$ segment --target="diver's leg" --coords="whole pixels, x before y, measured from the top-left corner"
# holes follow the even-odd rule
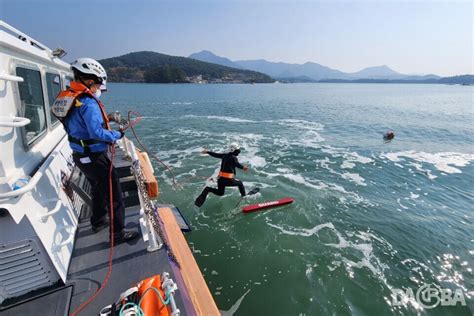
[[[237,179],[236,180],[238,183],[239,190],[242,197],[246,196],[246,191],[242,181]]]
[[[246,195],[245,188],[241,180],[235,179],[228,179],[228,183],[225,185],[230,186],[237,186],[239,189],[240,193],[242,197]]]
[[[211,192],[218,196],[223,196],[225,192],[225,188],[227,184],[227,179],[223,178],[219,178],[218,181],[218,187],[217,189],[213,189]]]
[[[199,196],[196,198],[194,204],[199,207],[201,207],[204,203],[208,194],[212,189],[212,188],[206,186]]]

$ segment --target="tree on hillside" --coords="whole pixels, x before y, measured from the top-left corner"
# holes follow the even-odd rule
[[[154,67],[150,69],[145,71],[144,76],[145,82],[150,83],[185,83],[186,81],[185,77],[186,77],[185,73],[179,68],[174,66],[168,65],[160,67]]]

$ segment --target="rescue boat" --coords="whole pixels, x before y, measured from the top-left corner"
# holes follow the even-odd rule
[[[68,315],[74,312],[79,315],[114,315],[119,312],[128,315],[139,315],[142,310],[147,315],[221,315],[182,232],[190,229],[178,209],[172,205],[164,205],[156,202],[159,192],[153,169],[146,154],[137,150],[133,142],[125,138],[116,144],[115,166],[120,178],[126,210],[127,223],[140,229],[142,236],[141,240],[115,245],[112,257],[109,261],[110,248],[107,228],[94,235],[89,222],[91,200],[89,183],[72,161],[72,155],[63,126],[49,111],[55,97],[60,91],[66,89],[73,77],[69,64],[61,60],[65,50],[59,49],[54,50],[0,20],[0,265],[0,315]],[[101,292],[94,296],[110,271],[108,282]],[[91,297],[95,298],[88,305],[80,308]]]

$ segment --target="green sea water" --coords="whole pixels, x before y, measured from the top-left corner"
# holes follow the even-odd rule
[[[417,315],[472,315],[474,308],[474,234],[473,215],[474,187],[474,114],[473,87],[440,85],[350,84],[197,85],[112,84],[103,99],[109,110],[136,111],[144,116],[135,129],[149,149],[172,168],[180,188],[173,188],[171,173],[154,162],[161,193],[158,202],[175,204],[183,212],[193,229],[186,237],[220,310],[236,315]],[[240,202],[238,189],[228,188],[224,197],[210,195],[202,208],[194,207],[193,202],[206,184],[213,185],[221,161],[200,153],[203,147],[223,153],[231,142],[239,142],[243,148],[239,160],[250,167],[249,173],[238,171],[237,177],[244,181],[247,191],[258,186],[261,192]],[[437,302],[435,297],[421,302],[415,298],[418,289],[429,286],[436,291],[447,289],[462,295],[466,305],[458,300],[456,306],[429,306]],[[248,214],[239,211],[243,205],[272,200],[287,196],[295,198],[295,203],[279,208]],[[384,143],[382,136],[388,130],[394,130],[396,137],[391,143]],[[398,288],[406,294],[392,297]]]

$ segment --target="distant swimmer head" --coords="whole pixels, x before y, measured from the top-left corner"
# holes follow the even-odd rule
[[[234,142],[230,144],[229,151],[235,155],[236,156],[241,152],[241,148],[239,144]]]
[[[394,139],[395,135],[393,131],[387,131],[384,135],[384,137],[383,135],[384,140],[390,140]]]
[[[97,61],[91,58],[79,58],[71,63],[71,67],[74,73],[75,79],[80,81],[84,83],[91,82],[92,84],[86,84],[90,89],[93,84],[97,86],[98,90],[104,91],[107,90],[106,86],[107,76],[106,72],[103,66]]]

